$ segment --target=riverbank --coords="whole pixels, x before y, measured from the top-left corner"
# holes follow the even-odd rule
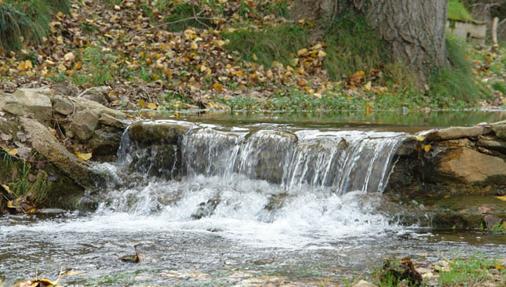
[[[97,98],[105,105],[118,109],[182,110],[196,108],[220,110],[281,110],[285,111],[318,110],[336,111],[345,110],[359,110],[369,112],[386,109],[391,110],[454,109],[503,106],[506,89],[504,81],[505,48],[473,47],[453,39],[448,39],[450,68],[435,73],[427,87],[417,90],[402,64],[389,62],[383,57],[382,44],[362,20],[347,16],[328,29],[330,34],[315,38],[314,23],[295,23],[290,19],[289,10],[292,1],[250,1],[246,4],[239,0],[194,4],[184,1],[175,5],[153,4],[129,0],[119,2],[69,1],[70,5],[54,16],[40,44],[29,45],[18,51],[0,53],[0,89],[13,93],[17,88],[49,85],[64,95],[77,96],[91,88],[101,87],[106,90]],[[195,18],[194,12],[201,16]]]

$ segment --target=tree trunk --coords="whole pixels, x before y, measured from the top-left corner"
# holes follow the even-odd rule
[[[447,17],[447,0],[425,0],[421,1],[405,0],[384,0],[382,1],[371,1],[370,7],[367,12],[370,24],[377,29],[383,39],[387,41],[391,47],[391,51],[393,56],[402,60],[417,74],[419,79],[422,83],[426,83],[426,78],[433,68],[441,67],[447,64],[447,59],[445,33]]]
[[[347,9],[355,9],[364,15],[372,27],[376,29],[381,36],[388,44],[393,59],[403,61],[417,76],[420,84],[425,84],[428,76],[432,69],[446,65],[448,61],[446,51],[445,30],[447,18],[447,0],[337,0],[296,0],[294,6],[294,17],[312,18],[316,20],[328,18]],[[305,11],[302,14],[296,11]]]

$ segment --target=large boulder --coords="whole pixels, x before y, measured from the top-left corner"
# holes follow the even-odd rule
[[[459,149],[451,150],[443,155],[439,161],[438,170],[445,175],[453,177],[465,183],[478,183],[501,180],[506,183],[506,162],[503,158],[482,153],[473,149],[464,147]]]
[[[50,95],[50,91],[46,89],[20,89],[12,94],[4,93],[0,93],[0,109],[10,114],[18,116],[30,116],[42,122],[49,122],[52,117],[52,104],[49,95]]]

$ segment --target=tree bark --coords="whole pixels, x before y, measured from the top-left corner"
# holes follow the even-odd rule
[[[435,68],[444,66],[448,64],[446,48],[445,34],[448,0],[442,0],[322,0],[296,0],[294,7],[294,16],[315,19],[330,19],[335,12],[339,13],[347,9],[354,9],[364,15],[371,26],[376,29],[382,38],[388,43],[392,58],[404,62],[416,75],[420,84],[425,84],[429,73]],[[303,11],[304,13],[296,12]]]
[[[400,59],[405,62],[418,77],[421,82],[425,83],[427,77],[433,68],[441,67],[447,64],[447,58],[445,34],[447,15],[447,0],[425,0],[421,1],[405,0],[385,0],[381,1],[371,1],[370,7],[367,12],[368,19],[371,25],[376,28],[384,40],[389,43],[393,57]]]

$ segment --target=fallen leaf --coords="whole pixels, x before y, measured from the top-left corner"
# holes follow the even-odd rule
[[[92,157],[92,153],[87,153],[75,152],[75,155],[81,160],[85,161],[89,161]]]
[[[33,68],[32,62],[29,60],[24,61],[20,62],[17,68],[21,71],[25,71],[29,70]]]
[[[12,157],[16,156],[18,152],[17,148],[13,148],[11,149],[7,148],[3,150],[5,151],[5,152]]]
[[[222,84],[217,82],[215,82],[212,86],[212,87],[215,91],[222,92],[223,92],[224,89]]]
[[[156,110],[158,107],[156,103],[148,103],[147,105],[146,103],[146,108],[150,109],[151,110]]]
[[[426,144],[428,145],[423,145],[422,148],[426,153],[430,151],[432,147],[430,144]]]
[[[502,196],[497,196],[496,198],[502,201],[506,201],[506,195]]]

